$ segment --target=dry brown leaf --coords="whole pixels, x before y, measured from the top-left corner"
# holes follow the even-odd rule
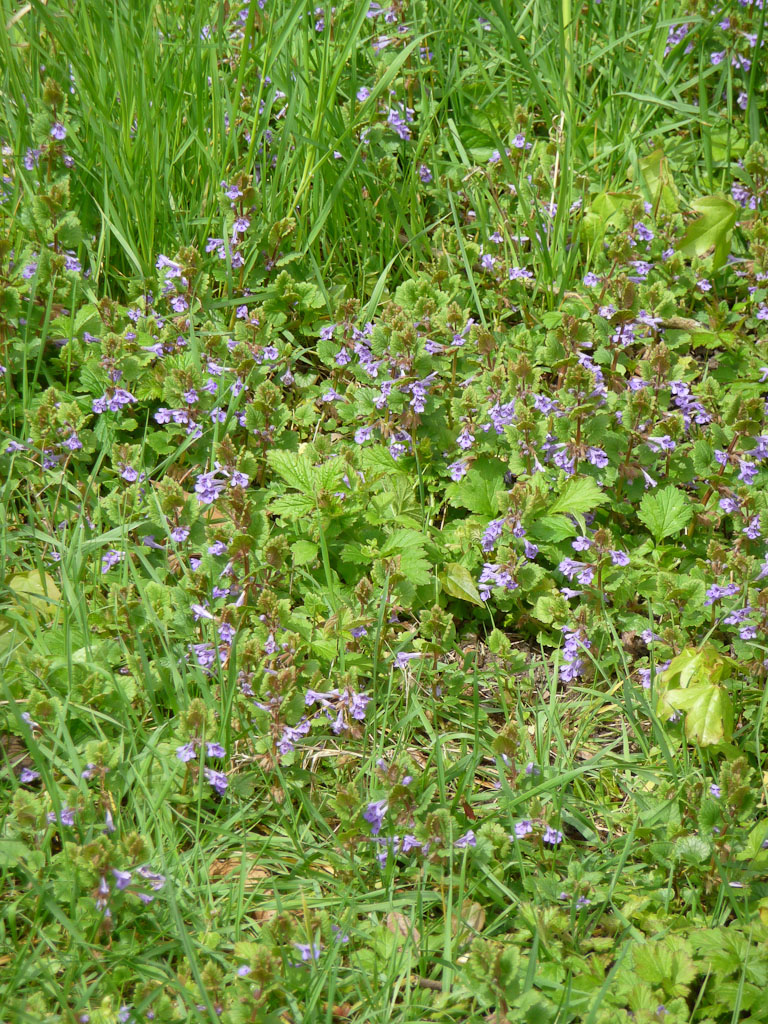
[[[247,884],[254,885],[258,882],[270,877],[270,872],[261,866],[247,860],[243,863],[242,858],[233,857],[214,861],[209,870],[209,877],[214,880],[226,877],[245,868],[246,874],[245,879]]]
[[[385,924],[388,930],[395,935],[411,939],[414,945],[418,947],[420,940],[420,935],[418,931],[406,917],[402,913],[395,911],[390,911],[385,918]]]

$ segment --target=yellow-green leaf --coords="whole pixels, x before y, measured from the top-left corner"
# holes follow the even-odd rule
[[[444,591],[451,596],[479,606],[483,605],[478,589],[472,576],[466,568],[458,563],[448,563],[440,578]]]

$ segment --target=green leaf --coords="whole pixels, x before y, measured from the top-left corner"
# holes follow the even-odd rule
[[[459,483],[449,485],[446,490],[447,499],[451,505],[466,508],[478,515],[494,518],[498,511],[495,500],[496,494],[504,488],[505,464],[496,459],[480,457],[474,462],[465,476]]]
[[[2,839],[0,842],[0,868],[12,868],[21,862],[24,862],[29,852],[25,843],[19,841],[8,839]]]
[[[291,549],[294,565],[305,565],[315,561],[318,554],[318,545],[312,542],[305,540],[299,540],[291,545]]]
[[[592,477],[572,477],[567,482],[562,492],[548,511],[549,515],[585,513],[609,500]]]
[[[281,450],[274,450],[267,453],[267,460],[270,466],[287,484],[305,495],[314,495],[316,490],[316,474],[311,461],[308,456],[299,453]]]
[[[721,653],[710,644],[699,649],[686,648],[678,655],[673,658],[666,670],[659,675],[659,681],[663,687],[677,686],[682,688],[686,687],[692,682],[696,685],[712,683],[717,684],[730,676],[734,661]]]
[[[705,440],[699,439],[694,444],[692,450],[692,459],[695,472],[701,477],[708,472],[712,464],[713,456],[713,449]]]
[[[577,536],[577,528],[571,520],[559,515],[553,516],[544,516],[533,523],[529,530],[529,534],[532,540],[556,543],[567,538]]]
[[[602,238],[609,224],[618,221],[622,210],[630,206],[641,197],[633,193],[604,192],[597,195],[583,217],[581,228],[587,240],[594,244]]]
[[[424,546],[424,536],[417,530],[404,529],[395,531],[389,535],[381,548],[379,553],[381,558],[390,558],[398,555],[400,559],[400,570],[407,579],[416,586],[426,585],[432,578],[432,566],[427,558]]]
[[[673,535],[681,530],[689,523],[693,513],[686,495],[671,485],[656,493],[648,493],[642,498],[638,517],[651,532],[657,544],[665,538]]]
[[[724,196],[713,195],[701,197],[690,204],[701,216],[690,224],[677,246],[678,251],[690,257],[701,256],[714,248],[713,266],[716,271],[725,264],[730,250],[731,235],[741,210],[740,206]]]
[[[677,204],[673,179],[668,166],[668,161],[662,149],[658,148],[650,154],[639,161],[640,176],[643,180],[648,190],[649,198],[653,204],[659,203],[666,212],[677,212]],[[634,179],[634,169],[631,169],[628,175],[629,179]]]
[[[276,515],[284,516],[289,519],[297,519],[308,515],[315,510],[315,504],[312,498],[301,494],[286,494],[271,501],[269,507],[270,512]]]
[[[20,573],[11,577],[7,585],[18,603],[41,614],[46,621],[54,617],[56,612],[56,606],[61,602],[61,594],[52,577],[47,573],[40,574],[37,570],[32,570],[26,573]]]
[[[474,580],[468,569],[458,563],[450,563],[445,566],[445,571],[440,576],[440,581],[445,592],[451,596],[479,606],[483,605],[480,595]]]
[[[700,864],[708,860],[712,852],[712,844],[702,837],[694,835],[681,836],[675,843],[674,850],[676,857],[691,864]]]
[[[665,691],[660,700],[658,712],[660,717],[667,718],[675,710],[686,712],[685,733],[688,739],[702,746],[710,746],[727,742],[732,738],[734,716],[731,698],[723,686],[703,684]]]

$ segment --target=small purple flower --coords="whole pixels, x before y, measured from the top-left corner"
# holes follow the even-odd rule
[[[206,742],[206,752],[208,757],[221,758],[227,754],[222,744],[215,742]]]
[[[563,833],[550,826],[547,826],[542,838],[544,843],[555,846],[561,843],[563,839]]]
[[[531,834],[533,830],[533,826],[531,821],[526,819],[519,822],[514,826],[514,837],[509,837],[512,839],[522,839]]]
[[[47,821],[52,824],[58,822],[63,825],[70,826],[74,825],[75,809],[64,806],[61,810],[57,818],[56,812],[49,812],[47,815]]]
[[[28,784],[40,779],[40,773],[25,767],[20,771],[20,782],[23,784]]]
[[[482,549],[486,553],[492,551],[495,547],[502,535],[505,522],[504,517],[490,521],[483,535],[481,543]]]
[[[118,870],[119,869],[112,869],[112,873],[116,880],[116,889],[120,891],[125,889],[132,881],[132,876],[131,872]]]
[[[420,652],[415,652],[409,653],[401,652],[395,656],[392,666],[400,670],[405,670],[409,662],[420,657]]]
[[[710,794],[713,798],[718,799],[721,797],[721,789],[719,785],[713,783],[710,785],[709,790]]]
[[[630,564],[630,558],[625,552],[618,550],[610,550],[609,554],[613,565],[619,567],[623,567]]]
[[[455,840],[454,845],[455,848],[460,849],[471,847],[476,847],[476,837],[474,831],[470,829],[462,836]]]
[[[101,573],[105,574],[115,565],[125,557],[125,552],[115,549],[109,549],[102,557]]]
[[[703,605],[708,606],[725,597],[734,595],[738,593],[741,588],[736,582],[722,586],[714,583],[706,592],[706,599]]]
[[[185,527],[175,527],[170,533],[171,540],[177,543],[183,543],[189,536],[190,530]]]
[[[225,622],[220,624],[218,631],[221,641],[226,644],[231,644],[236,635],[236,628],[230,623]]]
[[[293,943],[294,947],[298,950],[301,955],[302,962],[315,961],[319,959],[322,949],[321,944],[317,943],[301,944],[303,943]]]
[[[207,767],[204,770],[205,778],[219,796],[223,796],[227,789],[228,785],[228,781],[227,776],[223,773]]]
[[[388,806],[387,800],[382,800],[370,802],[363,813],[363,817],[371,826],[371,834],[375,836],[379,834]]]
[[[428,167],[424,164],[421,164],[419,168],[419,175],[421,182],[426,184],[431,182],[433,177],[432,173]]]
[[[176,748],[176,757],[185,764],[196,757],[196,743],[193,739],[187,743]]]
[[[83,445],[77,434],[73,432],[68,439],[63,442],[62,446],[67,448],[71,451],[74,451],[82,449]]]
[[[65,126],[59,122],[55,122],[50,130],[50,136],[58,141],[63,141],[66,137],[67,132]]]

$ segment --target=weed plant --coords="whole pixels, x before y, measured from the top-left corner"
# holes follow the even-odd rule
[[[768,1020],[768,826],[765,752],[768,656],[768,168],[764,5],[756,0],[600,3],[426,0],[215,3],[2,0],[0,46],[0,688],[0,964],[0,1016],[11,1023],[36,1022],[543,1022],[713,1024]]]

